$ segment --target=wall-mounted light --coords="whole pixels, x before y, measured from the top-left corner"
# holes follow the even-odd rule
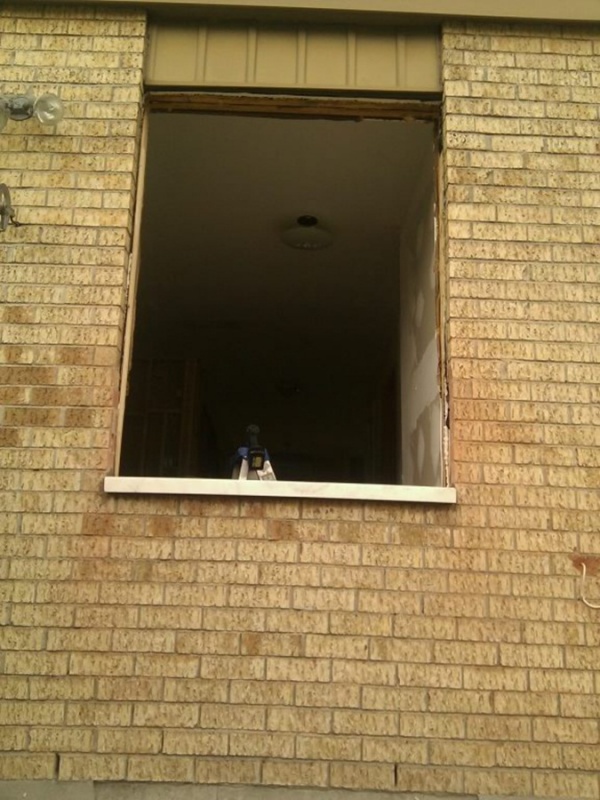
[[[312,215],[306,214],[298,217],[295,224],[283,232],[281,237],[283,242],[294,249],[307,250],[319,250],[330,246],[333,240],[331,233],[320,225],[317,217]]]
[[[64,113],[64,104],[58,96],[53,94],[44,94],[37,98],[30,94],[9,96],[0,95],[0,131],[5,127],[9,119],[15,121],[23,121],[35,116],[41,124],[55,125],[62,120]]]
[[[6,184],[0,183],[0,232],[5,231],[9,224],[11,224],[17,227],[21,225],[16,218],[16,213],[12,205],[11,200],[10,192]]]

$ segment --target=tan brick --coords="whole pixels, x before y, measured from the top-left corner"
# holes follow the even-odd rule
[[[552,719],[551,718],[533,719],[533,740],[538,741],[549,742],[598,743],[598,724],[596,720],[574,719]]]
[[[190,705],[183,703],[137,703],[133,710],[133,726],[176,728],[189,728],[197,725],[199,716],[199,709],[196,704]]]
[[[396,786],[394,770],[392,764],[365,764],[337,763],[331,765],[331,786],[336,787],[359,789],[391,790]]]
[[[53,780],[55,772],[55,758],[54,754],[48,755],[44,754],[6,753],[0,760],[0,778],[14,780],[30,780],[35,779],[44,780]]]
[[[295,686],[295,703],[299,706],[304,706],[328,708],[339,708],[360,707],[360,689],[358,685],[349,682],[349,685],[325,683],[321,684],[313,683],[300,683]]]
[[[392,631],[393,615],[385,615],[366,614],[355,612],[331,612],[329,616],[329,629],[332,634],[361,635],[361,634],[389,636]]]
[[[2,727],[0,730],[0,745],[4,753],[11,751],[24,751],[28,749],[28,731],[26,727]]]
[[[114,702],[69,702],[66,709],[66,725],[85,726],[126,726],[131,724],[132,714],[132,708],[130,703]]]
[[[293,735],[279,732],[275,734],[261,732],[243,733],[236,733],[232,732],[229,737],[229,755],[248,757],[258,756],[276,758],[291,758],[294,754],[295,739]]]
[[[309,657],[334,658],[367,658],[369,650],[369,641],[367,637],[334,636],[314,635],[309,635],[305,637],[304,649],[305,655]]]
[[[382,662],[378,663],[371,663],[347,660],[347,661],[334,662],[332,666],[332,680],[336,683],[357,683],[363,685],[386,686],[392,686],[396,684],[396,669],[395,665]]]
[[[558,793],[567,797],[571,796],[583,799],[598,797],[597,775],[588,775],[577,772],[571,773],[564,771],[557,775],[555,771],[535,772],[532,777],[534,793],[541,796],[549,792]]]
[[[321,762],[315,761],[292,762],[272,760],[266,760],[263,765],[262,772],[262,780],[265,785],[286,786],[296,786],[327,787],[329,783],[329,779],[327,765]]]
[[[165,730],[163,737],[162,751],[166,754],[189,755],[202,755],[209,756],[228,755],[228,736],[222,733],[182,730]]]
[[[73,753],[80,752],[91,752],[93,749],[93,731],[84,729],[68,729],[62,730],[55,728],[36,727],[30,734],[29,749],[33,751],[51,752],[64,751]]]
[[[248,633],[241,636],[241,653],[251,655],[300,656],[303,650],[302,636],[298,635],[282,634]],[[312,655],[305,646],[305,654],[308,656]]]
[[[259,777],[262,765],[270,763],[257,759],[236,757],[216,759],[210,758],[196,758],[195,773],[195,781],[202,784],[243,784],[250,785],[259,783]]]
[[[248,707],[223,704],[213,704],[205,703],[200,710],[200,719],[198,724],[200,728],[219,729],[264,730],[265,726],[265,710],[255,706]]]
[[[510,714],[540,716],[556,716],[559,712],[559,695],[551,692],[505,692],[499,691],[494,694],[494,709],[499,714]]]
[[[370,738],[364,737],[363,742],[363,759],[368,762],[389,762],[395,764],[428,764],[428,746],[426,740],[420,741],[401,738],[384,738],[380,737]]]
[[[392,736],[398,734],[398,715],[394,713],[388,713],[381,711],[374,711],[336,710],[333,714],[333,730],[334,734],[353,735]]]
[[[0,676],[0,697],[7,699],[27,699],[29,694],[29,688],[30,682],[26,677],[4,676]]]
[[[542,768],[559,769],[561,762],[561,748],[556,745],[517,742],[498,745],[497,750],[497,762],[498,766],[515,767]]]
[[[136,657],[135,670],[135,675],[146,676],[152,676],[193,678],[197,676],[199,660],[197,656],[179,655],[163,653],[154,653],[150,655],[139,655]]]
[[[116,701],[135,700],[149,701],[161,699],[163,690],[163,678],[135,677],[99,677],[96,682],[96,695],[99,700],[112,700]]]
[[[427,705],[428,695],[431,696],[433,691],[427,692],[423,689],[410,689],[400,688],[366,686],[362,688],[362,707],[366,709],[394,710],[403,711],[424,711]]]
[[[112,649],[116,651],[137,652],[173,652],[175,649],[175,634],[171,631],[150,631],[116,630],[112,636]]]
[[[255,627],[251,628],[260,630],[265,629],[268,631],[306,633],[326,633],[328,630],[328,615],[326,611],[322,610],[314,611],[292,610],[269,610],[265,616],[264,621],[261,620],[260,616],[256,618]]]
[[[532,793],[532,779],[530,771],[503,769],[470,770],[465,771],[464,791],[468,793],[477,793],[490,791],[499,796],[526,796]]]
[[[190,783],[193,779],[194,773],[194,758],[179,756],[130,756],[127,765],[127,779],[133,781],[182,782]]]
[[[126,773],[126,758],[120,755],[97,755],[87,754],[85,755],[63,755],[60,760],[59,772],[58,776],[59,780],[124,780]]]
[[[319,736],[299,735],[296,740],[296,756],[301,759],[309,759],[330,761],[338,759],[352,761],[360,760],[361,741],[359,737],[335,736]]]
[[[97,748],[99,753],[112,753],[121,754],[132,753],[136,754],[153,753],[160,753],[162,746],[163,735],[161,730],[124,728],[98,729],[97,740]]]
[[[230,680],[238,679],[243,680],[256,680],[265,678],[266,664],[264,658],[248,657],[210,656],[203,656],[201,661],[200,670],[200,677],[204,679],[215,680],[227,675]]]
[[[266,676],[267,680],[283,681],[281,680],[305,682],[307,681],[324,682],[330,680],[331,670],[329,661],[325,659],[305,658],[268,658],[266,661]]]
[[[69,670],[70,674],[79,675],[96,675],[100,676],[111,675],[133,675],[134,658],[130,655],[87,653],[74,653],[70,656],[69,663]]]
[[[164,683],[164,699],[169,702],[194,702],[198,703],[207,702],[224,703],[228,698],[228,682],[224,680],[217,680],[213,681],[198,679],[167,678]],[[157,685],[155,696],[145,699],[160,699],[162,681],[156,681]],[[237,700],[231,695],[231,702],[250,702],[250,700]],[[253,695],[253,689],[249,694]]]
[[[297,708],[270,708],[267,713],[267,730],[274,731],[297,731],[301,733],[327,733],[331,731],[331,712],[327,710],[321,710]]]

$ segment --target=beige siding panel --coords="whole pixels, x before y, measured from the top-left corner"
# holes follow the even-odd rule
[[[161,75],[161,82],[166,84],[182,82],[186,84],[193,83],[197,76],[197,68],[196,63],[198,52],[198,29],[190,26],[169,26],[161,30],[160,37],[160,46],[151,48],[147,69],[148,73]]]
[[[403,37],[404,53],[404,61],[403,66],[406,84],[414,92],[429,91],[430,86],[440,81],[439,66],[439,44],[437,39],[425,34],[414,33]]]
[[[344,26],[259,26],[240,24],[186,24],[159,23],[151,27],[145,81],[148,86],[267,88],[358,90],[401,92],[439,92],[441,88],[439,62],[438,32],[432,28],[408,32],[391,28],[355,28]]]
[[[286,28],[257,31],[254,82],[260,85],[267,85],[270,81],[273,86],[292,86],[298,83],[299,69],[302,65],[299,58],[299,53],[304,51],[304,42],[300,42],[301,37],[297,30]]]
[[[398,41],[398,37],[379,31],[360,33],[356,38],[356,56],[354,66],[355,82],[361,88],[395,89],[398,84],[398,64],[403,55],[402,40]]]
[[[352,85],[349,79],[349,63],[350,57],[348,45],[348,36],[344,30],[330,31],[314,29],[307,32],[306,49],[306,65],[304,78],[301,82],[309,86],[326,86],[330,88],[346,88]]]
[[[247,71],[249,40],[249,31],[246,27],[230,26],[224,26],[217,28],[208,28],[206,38],[206,55],[203,79],[205,83],[213,85],[244,84],[248,82]],[[198,76],[202,76],[201,69]]]

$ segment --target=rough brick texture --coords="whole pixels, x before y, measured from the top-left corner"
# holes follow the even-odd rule
[[[110,497],[101,493],[102,478],[111,468],[139,133],[145,23],[141,13],[17,5],[1,8],[3,91],[58,90],[69,110],[57,131],[41,130],[34,121],[9,124],[0,137],[3,174],[25,226],[2,234],[1,250],[2,548],[0,778],[228,783],[600,799],[599,688],[600,616],[577,599],[581,558],[600,555],[597,525],[600,496],[599,242],[600,238],[600,29],[447,24],[443,37],[445,302],[451,412],[451,469],[460,502],[449,509],[415,505]],[[598,598],[600,582],[591,574],[588,591]]]

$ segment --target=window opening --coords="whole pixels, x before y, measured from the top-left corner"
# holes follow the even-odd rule
[[[134,335],[123,428],[120,475],[127,476],[230,478],[233,458],[249,424],[258,424],[278,480],[385,484],[442,485],[441,412],[436,302],[435,183],[435,125],[432,121],[278,116],[255,113],[166,112],[150,110]]]

